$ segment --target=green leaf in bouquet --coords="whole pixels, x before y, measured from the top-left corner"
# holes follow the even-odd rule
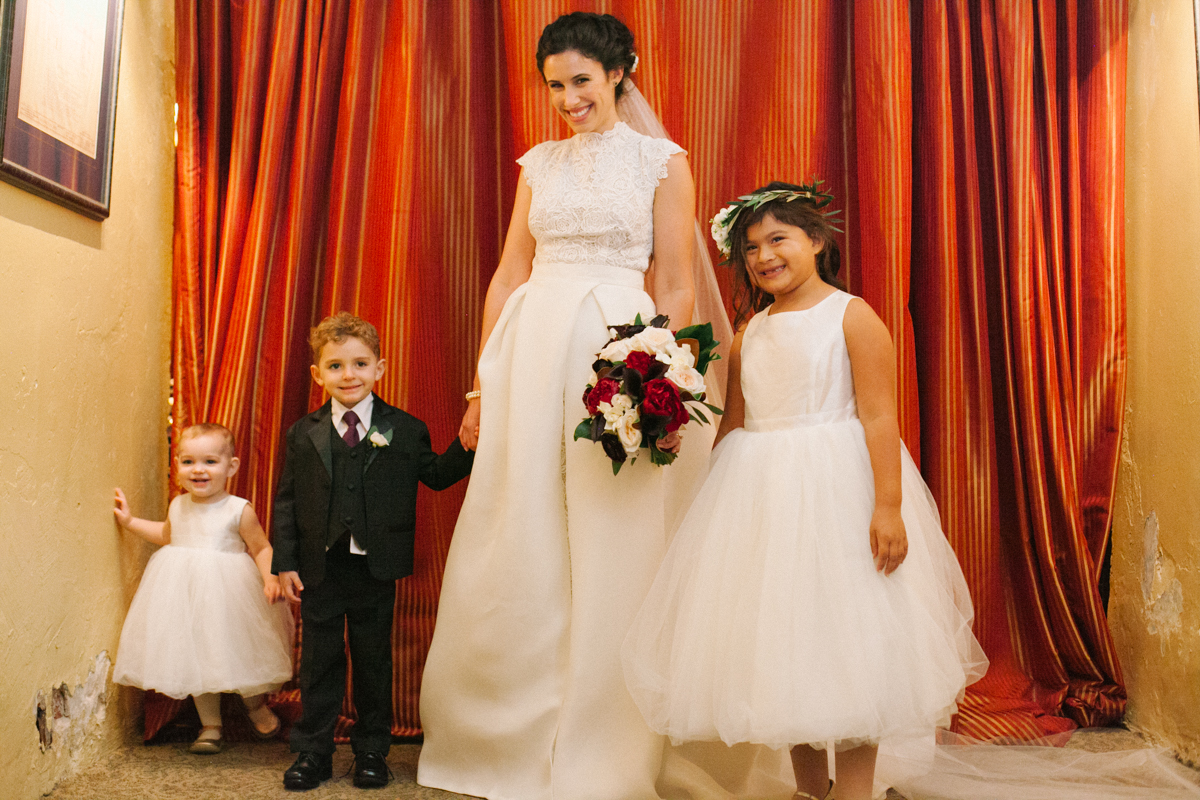
[[[614,476],[618,475],[622,466],[624,462],[612,461],[612,468]]]
[[[720,358],[715,352],[715,348],[719,344],[714,337],[711,322],[689,326],[680,330],[676,335],[676,341],[691,339],[697,343],[697,349],[695,369],[701,374],[705,374],[708,366],[711,362]]]
[[[649,327],[662,328],[666,328],[669,324],[669,316],[660,314],[654,317],[649,324]]]
[[[651,450],[651,462],[656,465],[663,466],[670,465],[676,459],[676,454],[664,452],[654,447]]]
[[[711,404],[704,402],[703,405],[715,414],[719,415],[723,415],[723,409]]]
[[[590,417],[580,422],[577,426],[574,432],[574,440],[585,439],[594,440],[592,435],[594,418]]]

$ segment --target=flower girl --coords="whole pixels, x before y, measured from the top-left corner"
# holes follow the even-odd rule
[[[790,748],[799,799],[820,800],[831,793],[826,748],[834,748],[839,800],[864,800],[871,796],[877,746],[915,737],[930,738],[936,726],[948,724],[965,687],[982,675],[987,662],[971,630],[973,608],[959,565],[941,530],[935,504],[899,437],[896,407],[894,352],[887,328],[865,302],[838,289],[839,255],[830,221],[819,209],[833,199],[816,188],[775,182],[725,209],[714,221],[714,236],[737,270],[739,321],[754,313],[733,343],[726,405],[709,476],[683,521],[623,648],[623,659],[629,690],[652,728],[678,741],[716,740]]]
[[[219,692],[235,692],[243,696],[255,734],[267,739],[279,732],[280,721],[265,703],[265,696],[293,677],[287,620],[269,606],[281,597],[278,578],[270,573],[272,549],[249,501],[229,495],[225,485],[238,469],[232,433],[223,426],[207,423],[187,427],[181,434],[175,466],[177,481],[185,491],[171,502],[166,523],[133,518],[122,490],[116,489],[114,514],[120,526],[161,547],[149,560],[122,629],[113,681],[179,698],[192,695],[202,724],[201,732],[189,749],[195,754],[219,753],[223,745]]]

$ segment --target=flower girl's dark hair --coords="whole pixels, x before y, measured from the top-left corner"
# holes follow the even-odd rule
[[[822,280],[839,289],[845,289],[844,283],[838,276],[841,264],[841,256],[835,237],[834,223],[814,202],[803,199],[787,200],[777,199],[767,201],[754,208],[746,208],[738,214],[729,235],[730,247],[729,264],[734,267],[734,283],[733,302],[735,314],[735,329],[740,327],[756,313],[768,307],[773,301],[772,296],[756,287],[749,278],[745,254],[748,229],[769,214],[779,222],[801,228],[815,244],[819,244],[823,247],[816,257],[817,272]],[[753,194],[774,191],[804,191],[807,187],[778,181],[774,181],[756,190]]]
[[[636,61],[633,35],[627,26],[617,18],[609,14],[598,14],[587,12],[573,12],[559,17],[544,28],[540,37],[536,54],[537,70],[544,75],[544,62],[547,57],[569,51],[576,51],[590,59],[601,63],[606,73],[623,67],[625,78],[632,72]],[[615,88],[615,99],[620,100],[624,89],[622,80]]]

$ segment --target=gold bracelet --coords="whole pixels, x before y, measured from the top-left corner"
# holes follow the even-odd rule
[[[481,390],[473,390],[465,394],[465,398],[468,402],[477,399],[481,397]]]

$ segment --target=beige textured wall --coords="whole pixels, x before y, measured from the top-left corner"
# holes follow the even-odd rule
[[[0,182],[0,656],[0,796],[13,800],[39,797],[65,775],[124,741],[136,727],[134,697],[110,684],[102,652],[114,657],[122,620],[151,547],[115,529],[110,509],[113,485],[124,486],[137,513],[152,517],[165,513],[166,427],[169,373],[170,271],[173,219],[173,12],[170,0],[125,0],[110,219],[98,223]],[[53,715],[52,692],[66,684],[67,694],[51,747],[42,753],[35,724],[35,697],[44,692]]]
[[[1197,107],[1197,67],[1192,0],[1131,0],[1127,81],[1126,184],[1129,373],[1125,436],[1115,505],[1110,620],[1130,693],[1127,723],[1192,762],[1200,762],[1200,114]]]

